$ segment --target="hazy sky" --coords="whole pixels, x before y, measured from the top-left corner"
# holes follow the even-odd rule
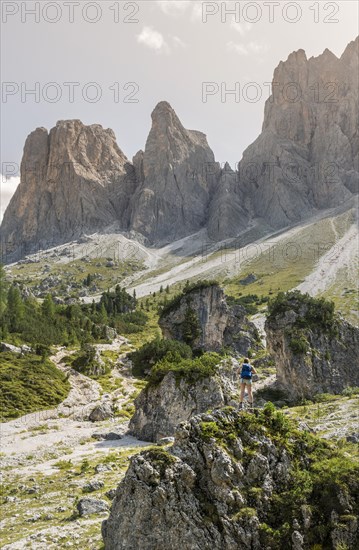
[[[258,135],[261,129],[264,103],[268,96],[274,68],[294,50],[304,48],[308,57],[318,55],[327,47],[339,57],[349,42],[358,35],[358,2],[349,0],[336,1],[254,1],[202,2],[181,0],[124,2],[115,0],[81,1],[1,1],[1,75],[2,79],[1,172],[8,175],[20,164],[23,146],[27,136],[35,127],[43,126],[49,129],[60,119],[79,118],[86,124],[99,123],[114,130],[120,147],[129,158],[145,145],[151,122],[150,113],[160,100],[169,100],[185,127],[204,131],[219,163],[228,161],[233,165],[240,160],[243,151]],[[1,182],[1,211],[3,211],[19,179],[15,177]],[[236,83],[240,84],[240,99],[225,92],[235,88]],[[211,94],[205,99],[203,92],[205,86]]]

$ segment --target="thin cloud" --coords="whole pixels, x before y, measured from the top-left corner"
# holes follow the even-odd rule
[[[149,26],[145,26],[137,37],[137,42],[144,45],[150,49],[154,50],[158,53],[169,53],[169,48],[162,34]]]
[[[174,17],[178,17],[190,10],[190,21],[202,21],[202,2],[198,1],[188,0],[156,0],[156,4],[162,12],[166,15]]]
[[[268,45],[264,44],[254,41],[249,42],[248,44],[238,43],[231,41],[227,42],[227,49],[228,51],[237,53],[238,55],[247,56],[252,53],[253,54],[263,54],[268,51]]]
[[[238,53],[236,54],[247,56],[249,53],[248,49],[242,44],[236,43],[232,41],[231,41],[227,43],[227,49],[228,51]]]
[[[247,22],[241,23],[236,22],[233,18],[230,23],[230,27],[237,32],[241,34],[241,36],[243,36],[248,32],[251,30],[253,25]]]
[[[156,0],[156,3],[163,13],[167,15],[174,16],[180,15],[186,11],[190,3],[184,0]]]
[[[187,47],[187,44],[181,40],[182,39],[177,36],[173,36],[171,37],[173,42],[174,46],[178,48],[182,48],[182,49]]]
[[[202,21],[203,17],[203,11],[202,2],[193,2],[191,17],[191,21]]]

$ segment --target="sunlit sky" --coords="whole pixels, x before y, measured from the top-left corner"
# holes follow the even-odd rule
[[[97,123],[114,130],[119,146],[130,159],[145,143],[151,124],[150,113],[160,100],[169,101],[186,128],[204,131],[219,163],[229,161],[232,166],[239,161],[244,149],[258,136],[262,125],[264,103],[269,94],[274,68],[293,51],[303,47],[308,57],[319,55],[327,47],[339,57],[348,43],[358,35],[358,2],[347,0],[334,2],[244,1],[239,2],[151,1],[122,2],[113,0],[61,2],[2,1],[1,44],[2,110],[1,133],[1,172],[9,176],[20,164],[24,142],[30,132],[40,125],[50,129],[58,120],[76,118],[87,124]],[[1,180],[1,215],[18,182],[18,177]],[[241,92],[237,103],[234,94],[221,96],[221,91],[233,89],[238,82]],[[204,102],[203,91],[205,81],[211,93]],[[258,95],[258,101],[254,101],[254,90]],[[247,87],[254,82],[256,87]]]

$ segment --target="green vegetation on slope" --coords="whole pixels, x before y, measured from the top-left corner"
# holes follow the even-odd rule
[[[2,419],[11,419],[29,413],[50,408],[57,405],[65,399],[69,391],[70,387],[65,375],[60,371],[48,360],[44,360],[38,356],[30,354],[18,357],[13,353],[1,353],[0,372],[0,415]]]
[[[177,380],[186,379],[189,383],[193,383],[199,380],[214,375],[216,371],[221,358],[219,354],[211,352],[205,353],[199,357],[192,359],[183,359],[178,352],[168,352],[163,359],[157,362],[155,366],[153,367],[149,376],[149,385],[154,385],[159,384],[168,373],[172,372]]]
[[[350,455],[345,448],[340,448],[308,432],[297,429],[297,425],[271,404],[267,404],[263,410],[257,410],[253,413],[239,413],[228,407],[217,413],[214,421],[200,423],[200,435],[207,443],[213,438],[227,451],[230,456],[234,456],[237,442],[239,437],[243,445],[243,454],[241,461],[246,467],[262,451],[267,452],[269,440],[277,449],[279,456],[287,455],[290,461],[288,474],[272,493],[266,502],[265,509],[258,505],[262,489],[250,486],[242,489],[246,494],[246,499],[250,507],[239,511],[241,516],[247,509],[249,515],[257,515],[261,524],[261,534],[263,547],[270,545],[279,550],[286,550],[288,546],[288,535],[294,520],[302,516],[302,507],[306,506],[311,518],[311,530],[307,533],[310,545],[319,544],[318,548],[330,548],[331,517],[333,510],[338,514],[338,521],[344,525],[359,514],[359,462],[357,454]],[[241,518],[236,514],[232,519],[236,521]],[[352,510],[348,515],[347,507]]]
[[[303,328],[318,329],[324,331],[332,331],[335,325],[336,320],[334,303],[328,301],[323,298],[313,298],[307,294],[303,294],[296,290],[285,293],[281,292],[274,299],[270,301],[268,308],[268,320],[274,319],[278,315],[282,314],[288,311],[293,311],[298,315],[293,325],[299,329]]]
[[[155,338],[157,339],[145,344],[139,349],[129,355],[129,357],[132,361],[133,365],[132,371],[134,376],[138,376],[141,377],[146,375],[156,363],[164,358],[169,352],[178,354],[181,358],[188,359],[192,359],[192,349],[187,345],[175,340]]]
[[[54,263],[52,257],[48,257],[32,263],[24,264],[20,263],[8,268],[13,278],[14,282],[20,282],[27,285],[30,289],[41,292],[43,280],[49,285],[49,292],[56,294],[58,296],[77,298],[79,290],[83,290],[86,287],[90,293],[98,293],[116,285],[121,284],[122,280],[132,274],[137,272],[143,268],[142,262],[134,260],[122,261],[116,261],[109,257],[84,258],[67,262],[57,259]],[[109,260],[112,260],[114,265],[110,267]]]
[[[67,305],[56,304],[49,293],[41,304],[33,297],[24,297],[21,286],[5,284],[5,270],[0,266],[1,297],[0,339],[16,344],[25,342],[34,345],[38,344],[47,345],[77,345],[82,343],[103,341],[108,339],[108,333],[107,326],[114,328],[119,332],[125,334],[140,332],[144,330],[147,320],[147,316],[144,311],[136,310],[137,302],[135,294],[131,296],[118,285],[113,292],[108,291],[103,294],[99,303],[83,304],[78,302]]]

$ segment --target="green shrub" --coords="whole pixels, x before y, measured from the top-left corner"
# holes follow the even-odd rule
[[[156,338],[156,339],[144,345],[138,350],[130,354],[129,357],[133,363],[132,374],[137,377],[142,377],[149,373],[150,369],[159,361],[165,357],[169,352],[178,353],[181,358],[189,359],[192,358],[192,351],[190,347],[184,343],[169,339],[164,339]]]
[[[321,298],[314,298],[297,290],[285,293],[280,292],[274,299],[270,300],[268,307],[268,319],[274,318],[279,315],[291,310],[295,311],[298,315],[296,320],[293,326],[300,328],[309,328],[313,330],[323,330],[329,332],[335,333],[336,327],[336,321],[334,303]]]
[[[308,351],[309,351],[309,346],[308,342],[305,337],[302,335],[300,336],[291,338],[289,342],[289,346],[293,353],[297,355],[304,354]]]
[[[185,379],[190,383],[194,383],[199,380],[214,375],[221,358],[217,353],[211,353],[209,352],[193,359],[184,359],[176,352],[170,352],[153,367],[149,377],[149,385],[158,385],[169,372],[173,372],[177,381]]]
[[[351,397],[358,395],[359,395],[359,387],[355,387],[349,386],[342,391],[342,395],[344,396]]]

